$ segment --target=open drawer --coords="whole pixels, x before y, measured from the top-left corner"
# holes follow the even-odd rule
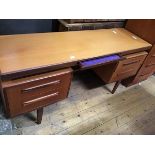
[[[3,82],[2,85],[6,101],[6,102],[10,116],[15,116],[19,114],[27,112],[32,111],[39,108],[63,99],[67,97],[71,81],[72,75],[72,71],[69,67],[69,69],[64,69],[34,76],[32,76],[25,78]]]
[[[118,55],[109,55],[111,56],[107,56],[91,59],[79,62],[79,65],[80,69],[87,69],[92,68],[103,65],[114,62],[116,62],[122,59],[122,57]]]

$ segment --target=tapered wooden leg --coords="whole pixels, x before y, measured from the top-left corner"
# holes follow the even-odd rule
[[[41,124],[43,113],[43,108],[39,108],[41,109],[37,109],[37,124]]]
[[[115,84],[115,85],[111,93],[114,94],[116,90],[121,82],[122,81],[117,81]]]

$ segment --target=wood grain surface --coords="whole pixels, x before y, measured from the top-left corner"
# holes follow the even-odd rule
[[[138,37],[126,30],[122,28],[116,28],[114,29],[91,30],[85,31],[67,32],[45,33],[32,34],[16,35],[12,35],[0,36],[0,69],[2,75],[9,74],[16,72],[19,72],[25,70],[30,70],[36,68],[48,66],[52,66],[58,64],[62,64],[68,62],[73,62],[91,58],[96,57],[108,55],[116,53],[121,53],[126,51],[135,50],[143,48],[148,49],[152,46],[150,44]]]

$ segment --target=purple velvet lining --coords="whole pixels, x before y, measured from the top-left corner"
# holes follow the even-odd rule
[[[106,63],[112,61],[121,59],[120,58],[120,56],[116,55],[110,55],[112,56],[107,56],[99,58],[88,60],[81,62],[79,63],[83,66],[81,67],[87,67],[99,64]]]

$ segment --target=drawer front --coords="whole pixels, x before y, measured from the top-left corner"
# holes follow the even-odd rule
[[[145,62],[146,66],[150,66],[154,65],[155,67],[155,45],[154,45],[149,53],[149,54]]]
[[[139,82],[146,80],[148,77],[152,75],[152,73],[148,73],[150,74],[141,74],[137,77],[136,78],[136,83]]]
[[[113,76],[113,81],[116,81],[127,78],[128,77],[132,76],[136,74],[136,70],[135,69],[131,69],[129,70],[128,70],[116,73],[114,77]]]
[[[53,92],[54,90],[54,92],[63,90],[63,89],[65,86],[65,82],[66,82],[68,78],[68,74],[63,74],[55,77],[51,77],[46,79],[44,79],[37,81],[31,82],[27,84],[22,84],[24,85],[19,86],[20,92],[21,98],[22,96],[22,101],[25,102],[25,101],[40,97],[45,96],[43,95],[47,95]]]
[[[6,85],[5,83],[3,90],[4,88],[5,97],[7,98],[7,102],[9,106],[10,114],[10,116],[14,116],[25,112],[32,111],[37,108],[42,107],[60,100],[66,98],[68,93],[71,81],[72,74],[71,73],[71,69],[65,69],[60,71],[52,72],[47,74],[43,74],[38,76],[31,77],[29,78],[12,81],[11,80],[11,84],[9,83]]]
[[[149,64],[151,65],[155,65],[155,54],[153,54],[150,59]]]
[[[153,73],[155,70],[155,66],[146,66],[141,69],[143,70],[139,70],[141,71],[137,74],[140,75],[143,74],[141,75],[146,74],[153,74]]]
[[[151,55],[148,59],[146,63],[146,66],[154,66],[155,68],[155,54],[153,55]]]
[[[119,80],[135,75],[142,64],[144,60],[147,55],[147,53],[146,52],[142,52],[142,54],[140,55],[135,54],[135,57],[134,54],[133,54],[126,56],[124,60],[121,60],[118,64],[118,66],[117,66],[112,78],[112,81],[116,81]]]
[[[146,52],[141,52],[145,54],[139,56],[132,54],[131,58],[130,55],[126,56],[124,60],[120,61],[117,67],[116,71],[121,72],[123,72],[127,70],[134,69],[137,71],[143,62],[147,54]]]
[[[118,64],[117,70],[118,72],[122,72],[132,69],[137,70],[140,66],[142,63],[141,59],[133,58],[134,59],[129,59],[120,61],[119,66]]]

